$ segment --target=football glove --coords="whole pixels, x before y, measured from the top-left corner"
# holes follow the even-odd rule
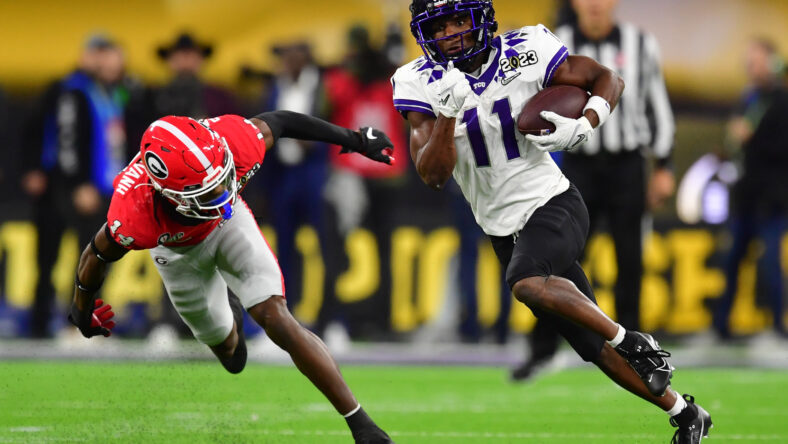
[[[360,145],[357,147],[351,147],[343,146],[340,153],[357,152],[372,160],[392,165],[395,163],[395,158],[391,155],[393,152],[393,144],[387,135],[382,131],[369,127],[363,127],[359,129],[360,139]]]
[[[111,320],[114,315],[111,305],[104,305],[102,299],[97,299],[91,304],[87,304],[90,308],[86,310],[80,310],[73,301],[71,307],[71,312],[68,317],[69,321],[78,328],[84,337],[89,338],[98,335],[102,335],[108,338],[111,334],[111,329],[115,326],[115,322]]]
[[[540,116],[544,119],[551,122],[556,126],[556,130],[550,134],[541,136],[531,135],[525,135],[526,139],[534,144],[536,148],[542,151],[552,152],[557,151],[573,151],[592,137],[594,130],[587,118],[584,116],[577,119],[568,118],[549,111],[541,111]]]
[[[467,99],[473,92],[465,74],[460,70],[453,66],[453,62],[449,62],[442,78],[432,83],[433,92],[437,98],[436,110],[441,114],[449,118],[457,118],[460,114],[461,110]]]

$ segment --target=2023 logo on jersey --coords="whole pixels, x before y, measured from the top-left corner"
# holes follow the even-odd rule
[[[501,71],[505,73],[509,71],[513,71],[523,67],[529,66],[538,63],[537,52],[530,50],[524,53],[518,53],[509,57],[500,59],[500,63]]]

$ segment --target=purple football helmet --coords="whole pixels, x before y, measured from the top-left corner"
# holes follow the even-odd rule
[[[494,11],[491,0],[413,0],[410,6],[412,18],[410,25],[412,33],[421,47],[427,59],[436,64],[444,66],[451,61],[458,67],[489,48],[498,25],[494,16]],[[432,25],[436,19],[458,13],[467,13],[472,24],[471,29],[459,33],[439,38],[433,38]],[[465,47],[464,39],[460,39],[462,45],[460,51],[455,55],[444,54],[438,47],[438,41],[451,39],[468,33],[472,33],[474,38],[474,45],[470,47]]]

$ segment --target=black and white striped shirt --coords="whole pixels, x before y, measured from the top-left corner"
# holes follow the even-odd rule
[[[662,73],[658,44],[654,36],[640,30],[631,24],[619,23],[607,37],[600,41],[589,41],[579,30],[576,25],[564,25],[556,29],[556,34],[564,43],[572,54],[587,56],[618,73],[624,80],[626,86],[618,105],[607,121],[596,133],[594,138],[579,149],[582,154],[593,155],[598,153],[601,147],[608,152],[615,153],[650,147],[655,158],[662,164],[669,161],[674,141],[675,124]]]

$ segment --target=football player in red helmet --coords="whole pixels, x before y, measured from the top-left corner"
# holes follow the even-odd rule
[[[390,439],[365,412],[351,392],[323,342],[294,319],[285,305],[283,280],[277,261],[240,194],[249,180],[259,169],[267,150],[281,137],[328,142],[342,146],[342,152],[357,152],[373,160],[391,164],[392,143],[383,132],[368,127],[353,131],[307,115],[286,111],[262,113],[250,119],[229,115],[199,121],[186,117],[168,116],[153,122],[143,136],[139,153],[126,168],[117,175],[107,220],[82,253],[76,274],[74,295],[69,320],[88,338],[97,335],[109,336],[114,325],[112,308],[95,297],[104,279],[107,263],[118,260],[130,250],[148,249],[159,271],[173,305],[199,341],[207,345],[230,373],[239,373],[245,366],[247,354],[242,325],[244,308],[275,343],[289,353],[297,367],[328,399],[345,418],[357,443],[390,443]]]
[[[226,140],[208,126],[186,117],[168,116],[154,122],[143,135],[140,153],[153,188],[173,203],[176,211],[188,217],[200,219],[229,219],[232,215],[232,208],[237,192],[234,162],[232,152],[228,147]],[[199,149],[206,146],[210,149]]]

